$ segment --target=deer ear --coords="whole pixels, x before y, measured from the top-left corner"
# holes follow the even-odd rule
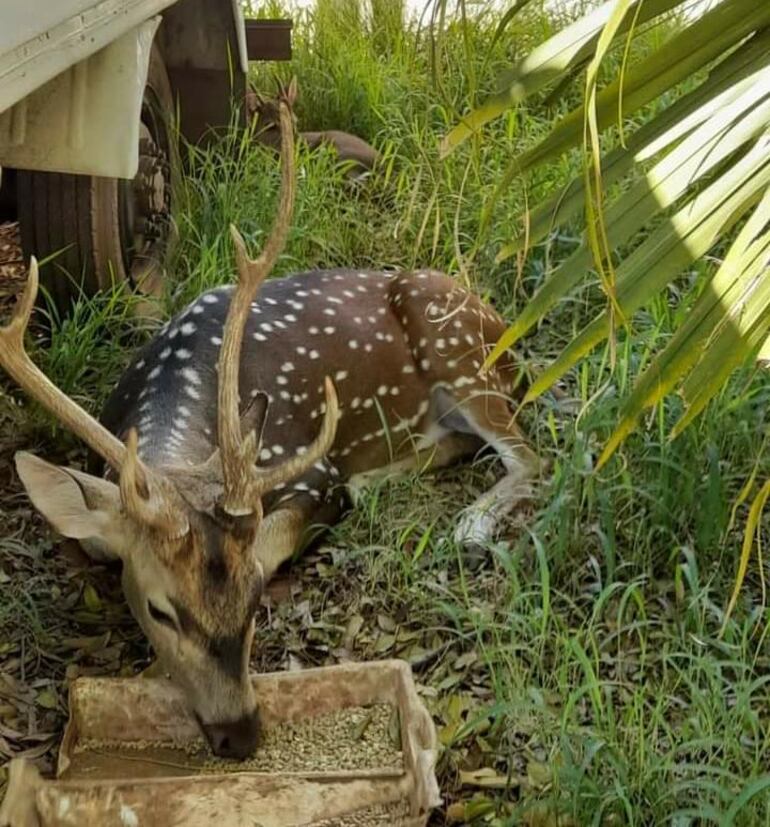
[[[27,452],[18,452],[15,456],[16,468],[23,484],[34,505],[60,534],[73,539],[93,541],[121,557],[130,546],[129,539],[132,533],[121,510],[119,489],[115,484],[82,472],[53,465]]]

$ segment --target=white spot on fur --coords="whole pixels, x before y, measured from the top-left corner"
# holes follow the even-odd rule
[[[125,804],[121,804],[120,809],[120,820],[123,827],[138,827],[139,823],[139,820],[133,808]]]
[[[181,370],[180,373],[187,381],[195,385],[201,385],[201,380],[200,376],[196,370],[190,367],[186,367]]]

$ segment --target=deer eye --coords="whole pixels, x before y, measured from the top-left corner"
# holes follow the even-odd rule
[[[149,615],[157,622],[170,628],[176,630],[177,626],[173,617],[167,613],[161,610],[152,602],[148,600],[147,606]]]

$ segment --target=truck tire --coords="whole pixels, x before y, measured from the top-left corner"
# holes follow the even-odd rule
[[[134,180],[19,170],[17,203],[24,257],[51,258],[40,270],[40,279],[60,314],[66,315],[74,301],[82,294],[89,296],[114,284],[126,281],[134,288],[149,296],[159,296],[162,291],[165,263],[174,235],[172,216],[175,189],[179,173],[179,157],[175,131],[172,125],[173,97],[162,55],[155,44],[151,54],[142,105],[139,148],[139,169]]]

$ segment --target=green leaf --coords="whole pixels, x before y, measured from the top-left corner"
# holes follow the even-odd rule
[[[618,268],[617,279],[618,302],[627,317],[655,295],[687,266],[706,253],[721,233],[733,226],[739,218],[759,200],[770,179],[770,158],[763,141],[759,141],[746,155],[653,232]],[[525,396],[525,401],[531,401],[547,389],[583,356],[589,352],[609,334],[609,320],[606,311],[583,330],[533,383]]]
[[[481,127],[530,95],[541,89],[590,56],[603,29],[613,12],[616,0],[611,0],[561,31],[521,60],[501,77],[501,90],[478,108],[470,112],[442,141],[440,147],[441,156],[445,157],[471,135],[478,131]],[[642,4],[640,23],[683,4],[684,0],[648,0]],[[638,5],[638,0],[634,0],[633,5]]]
[[[684,375],[701,361],[705,375],[697,379],[697,386],[718,388],[716,381],[725,370],[730,370],[735,359],[741,359],[744,349],[734,338],[741,335],[730,322],[731,317],[749,302],[758,300],[755,288],[761,284],[756,280],[767,268],[770,255],[770,232],[760,233],[770,218],[770,188],[733,244],[717,273],[701,294],[687,318],[668,344],[642,376],[621,411],[621,417],[600,458],[598,468],[603,465],[626,436],[630,433],[643,410],[657,403],[674,388]],[[704,347],[706,342],[726,327],[732,334],[726,344],[718,349],[714,346]],[[682,428],[677,426],[674,435]]]
[[[749,8],[745,0],[725,0],[668,42],[663,49],[656,51],[626,75],[622,92],[622,113],[625,117],[655,99],[668,89],[687,79],[757,29],[770,22],[770,3]],[[586,111],[584,105],[566,115],[546,139],[513,160],[520,173],[545,162],[581,142]],[[597,122],[600,129],[610,126],[617,114],[617,102],[621,89],[617,79],[596,95]]]
[[[627,139],[626,146],[613,149],[602,161],[602,176],[606,186],[618,181],[637,164],[641,164],[684,138],[748,90],[766,82],[767,69],[770,64],[770,27],[755,36],[746,44],[723,60],[710,74],[708,79],[643,125]],[[545,237],[554,226],[567,220],[578,212],[584,204],[585,194],[584,187],[585,179],[583,175],[572,180],[558,195],[533,208],[528,220],[526,243],[533,244]],[[497,255],[497,262],[502,261],[523,249],[526,240],[523,234],[520,238],[504,246]],[[496,200],[518,170],[512,165],[505,175],[485,210],[492,208]]]
[[[762,75],[733,102],[724,106],[708,121],[681,142],[607,209],[604,222],[608,245],[614,247],[623,244],[648,223],[662,210],[672,205],[694,184],[731,156],[746,142],[757,135],[770,120],[770,67],[766,67]],[[532,298],[499,340],[487,359],[488,366],[521,337],[567,293],[579,283],[590,263],[591,254],[584,243],[555,270]]]
[[[86,584],[83,593],[83,600],[86,607],[89,611],[96,612],[100,611],[102,606],[102,602],[94,587],[90,584]]]
[[[47,688],[40,691],[36,697],[36,703],[43,708],[52,710],[58,708],[58,699],[55,691],[51,688]]]
[[[725,614],[720,634],[723,634],[731,616],[738,598],[747,571],[755,536],[758,538],[758,532],[760,524],[760,519],[767,501],[770,496],[770,480],[767,480],[752,503],[744,532],[741,554],[735,582]],[[760,578],[764,575],[760,564]]]

